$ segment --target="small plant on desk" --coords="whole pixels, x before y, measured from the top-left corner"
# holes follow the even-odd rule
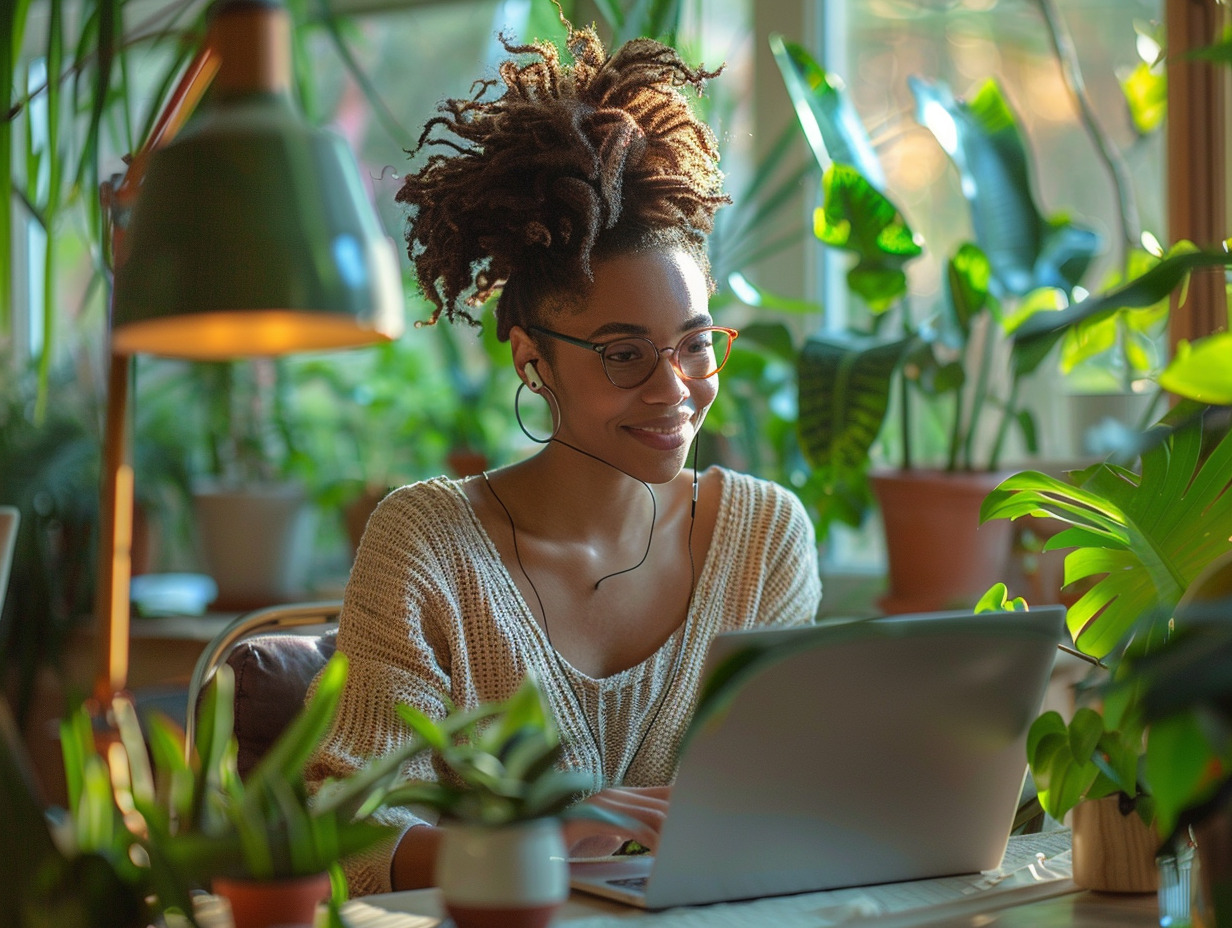
[[[448,781],[409,783],[390,792],[384,804],[408,804],[438,810],[445,833],[437,863],[437,878],[447,910],[459,928],[497,923],[510,927],[543,923],[569,894],[567,857],[559,822],[563,817],[589,817],[611,822],[621,821],[610,814],[577,801],[596,786],[593,773],[561,768],[562,747],[556,727],[534,678],[529,676],[507,702],[480,707],[468,715],[451,713],[439,724],[411,706],[398,706],[398,713],[435,752],[452,778]]]

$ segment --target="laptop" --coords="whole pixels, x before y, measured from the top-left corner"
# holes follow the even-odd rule
[[[839,624],[741,631],[720,635],[711,644],[703,670],[702,696],[682,748],[678,773],[656,855],[572,863],[572,888],[649,909],[975,873],[997,868],[1005,851],[1026,774],[1025,736],[1040,709],[1064,627],[1063,606],[1013,613],[937,613],[893,616]]]

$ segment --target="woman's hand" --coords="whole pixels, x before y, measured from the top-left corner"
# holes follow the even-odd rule
[[[670,786],[653,787],[616,787],[605,789],[588,798],[584,803],[616,814],[628,820],[627,824],[616,825],[584,818],[567,820],[564,824],[564,838],[570,857],[600,857],[615,853],[626,841],[633,840],[653,851],[657,849],[661,827],[666,815],[670,793]]]

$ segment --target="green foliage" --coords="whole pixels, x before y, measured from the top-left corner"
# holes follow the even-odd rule
[[[1043,355],[1067,332],[1077,326],[1090,326],[1107,319],[1126,309],[1152,309],[1179,290],[1183,301],[1185,284],[1193,271],[1201,268],[1232,265],[1232,253],[1227,249],[1204,251],[1187,242],[1180,242],[1147,270],[1106,292],[1071,304],[1055,312],[1038,314],[1023,323],[1014,333],[1015,349]]]
[[[581,796],[595,788],[594,775],[585,771],[560,769],[557,764],[563,752],[558,733],[534,677],[528,676],[509,700],[460,715],[454,712],[439,724],[412,706],[400,705],[397,712],[442,761],[452,776],[435,782],[412,782],[393,790],[384,800],[387,805],[400,804],[421,805],[438,810],[445,819],[478,825],[499,826],[549,816],[591,817],[610,822],[618,820],[590,805],[576,803]]]
[[[1147,726],[1146,775],[1156,801],[1162,834],[1199,822],[1223,804],[1232,786],[1232,627],[1227,620],[1232,603],[1232,554],[1226,553],[1215,561],[1191,584],[1182,603],[1177,609],[1175,631],[1164,644],[1145,653],[1133,652],[1126,661],[1127,673],[1141,695],[1142,718]]]
[[[1145,62],[1139,62],[1132,71],[1121,78],[1121,85],[1129,110],[1134,131],[1143,136],[1149,135],[1162,128],[1167,112],[1167,78],[1162,68]]]
[[[906,293],[906,276],[902,268],[906,262],[922,253],[922,246],[896,207],[851,166],[836,162],[827,169],[823,178],[824,204],[815,214],[814,234],[824,245],[855,253],[858,262],[847,272],[848,286],[866,302],[874,313],[882,313]]]
[[[884,186],[884,177],[879,160],[839,77],[824,70],[802,46],[776,34],[769,37],[769,44],[796,110],[797,119],[816,161],[825,171],[833,164],[849,165],[879,189]]]
[[[1013,348],[1010,384],[997,395],[993,372],[1004,363],[996,346],[1031,317],[1061,304],[1087,266],[1098,244],[1095,234],[1063,218],[1046,219],[1035,205],[1029,181],[1028,160],[1017,121],[996,84],[987,83],[970,103],[957,101],[946,87],[912,79],[919,121],[931,130],[954,162],[970,204],[975,241],[961,245],[947,263],[947,299],[934,317],[917,321],[906,304],[906,264],[922,253],[922,245],[899,209],[882,189],[884,178],[870,142],[839,78],[824,71],[802,47],[776,36],[770,42],[804,135],[823,172],[823,204],[814,215],[814,235],[824,245],[854,254],[847,284],[872,314],[872,324],[843,333],[828,331],[808,338],[798,351],[798,427],[801,446],[820,492],[816,495],[819,533],[834,519],[858,526],[872,498],[867,479],[873,446],[881,437],[896,377],[903,386],[901,435],[902,466],[913,466],[910,392],[937,410],[950,435],[943,455],[948,469],[995,468],[1011,431],[1017,428],[1029,450],[1035,447],[1035,422],[1018,404],[1017,383],[1044,359]],[[797,312],[800,304],[768,294],[733,275],[732,290],[753,307]],[[993,425],[990,449],[977,449],[977,435]],[[897,312],[898,334],[886,336],[884,319]],[[1015,306],[1003,310],[1001,299],[1014,297]]]
[[[1004,583],[997,582],[976,603],[973,611],[977,613],[998,612],[1023,612],[1028,611],[1028,605],[1025,599],[1021,597],[1009,598],[1008,589]]]
[[[1071,526],[1046,541],[1045,550],[1073,548],[1065,559],[1065,583],[1092,582],[1068,612],[1067,623],[1078,649],[1099,659],[1111,653],[1144,619],[1152,623],[1138,632],[1151,640],[1161,635],[1157,622],[1167,620],[1187,587],[1212,560],[1229,550],[1232,524],[1232,433],[1225,434],[1214,448],[1204,449],[1202,429],[1194,425],[1173,430],[1167,420],[1147,436],[1154,443],[1143,453],[1140,473],[1109,463],[1100,463],[1061,480],[1036,471],[1020,472],[1000,484],[983,502],[980,521],[1029,515],[1059,519]]]
[[[1160,386],[1178,396],[1209,404],[1220,405],[1232,405],[1232,333],[1221,332],[1191,343],[1183,339],[1177,345],[1173,359],[1159,377]]]
[[[21,740],[6,703],[0,700],[0,785],[6,798],[0,809],[0,838],[12,888],[0,919],[2,928],[144,928],[152,920],[145,899],[150,887],[145,871],[128,856],[135,843],[113,798],[107,764],[95,749],[91,721],[84,709],[67,716],[60,729],[70,792],[69,815],[58,827],[60,841],[53,840],[48,814],[41,806]]]
[[[881,430],[889,405],[892,380],[912,342],[907,339],[888,341],[864,336],[830,337],[818,335],[807,339],[800,350],[797,372],[799,396],[799,440],[806,459],[826,489],[825,508],[821,513],[823,524],[835,519],[857,526],[870,500],[867,478],[870,451]]]
[[[388,830],[368,822],[359,810],[393,782],[397,762],[422,749],[423,744],[410,744],[405,751],[331,787],[328,802],[310,801],[302,774],[311,753],[332,723],[347,673],[346,657],[335,655],[320,676],[313,696],[243,782],[236,767],[238,747],[232,733],[234,682],[229,666],[220,667],[205,695],[196,755],[185,759],[183,742],[169,722],[156,719],[152,725],[153,767],[147,766],[136,729],[123,730],[132,777],[132,800],[149,833],[142,843],[156,867],[160,903],[187,912],[188,892],[219,875],[259,879],[309,875],[329,870],[340,860],[388,837]]]
[[[1029,160],[1018,121],[997,83],[988,79],[968,102],[957,100],[946,85],[911,78],[910,86],[916,101],[918,122],[930,129],[957,169],[970,207],[975,240],[988,259],[1000,293],[1019,297],[1042,286],[1070,290],[1078,283],[1100,245],[1097,234],[1064,218],[1046,219],[1036,205],[1030,179]]]
[[[1057,711],[1040,714],[1028,731],[1027,756],[1041,804],[1047,813],[1058,820],[1080,802],[1120,793],[1130,800],[1144,822],[1150,825],[1155,815],[1154,801],[1142,787],[1138,769],[1143,747],[1143,731],[1131,724],[1122,730],[1107,727],[1103,715],[1088,707],[1077,708],[1068,726]]]

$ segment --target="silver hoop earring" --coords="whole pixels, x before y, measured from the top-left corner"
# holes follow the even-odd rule
[[[551,389],[545,385],[541,388],[549,405],[553,418],[553,431],[545,438],[540,438],[530,433],[523,420],[520,410],[520,400],[523,390],[527,388],[526,382],[520,382],[515,394],[514,407],[515,418],[521,431],[530,441],[540,444],[548,444],[555,438],[559,425],[559,406]]]

